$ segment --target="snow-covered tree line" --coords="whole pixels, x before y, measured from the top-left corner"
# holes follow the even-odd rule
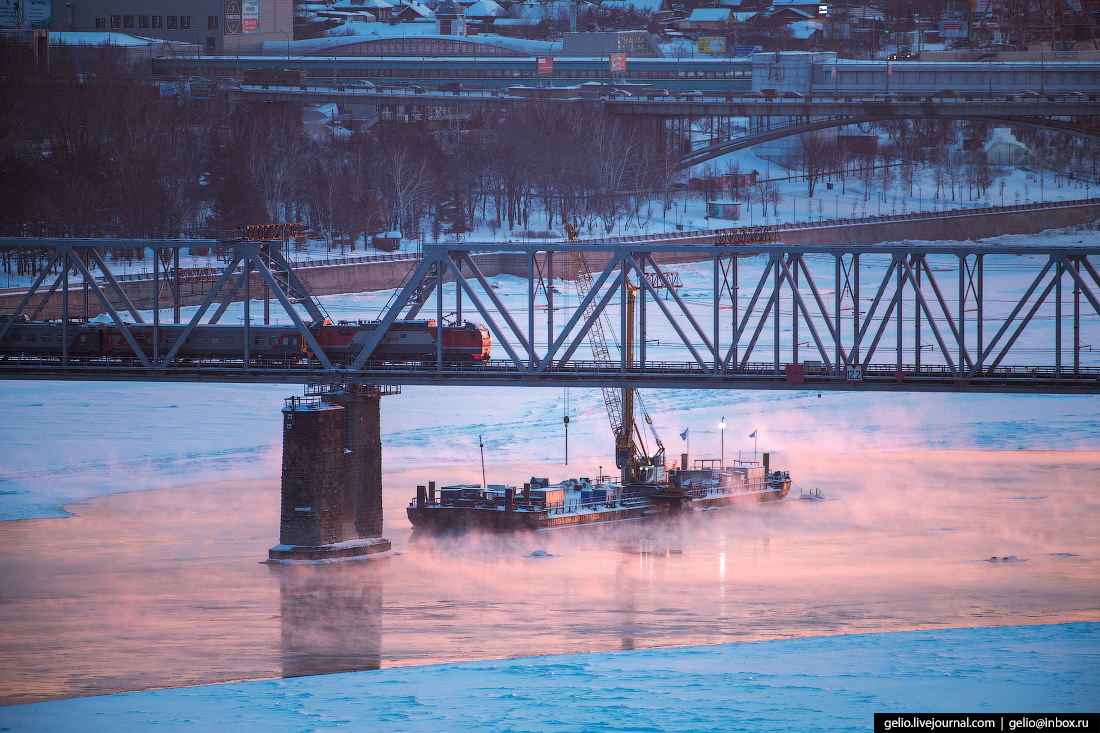
[[[821,179],[885,196],[888,189],[912,194],[914,175],[933,176],[936,190],[928,195],[948,200],[988,198],[1002,173],[985,164],[972,143],[967,151],[961,141],[984,141],[990,131],[980,125],[943,121],[899,121],[857,132],[886,136],[873,155],[861,155],[817,134],[803,135],[788,156],[757,184],[740,191],[741,172],[734,161],[716,161],[694,169],[691,189],[676,168],[675,141],[663,147],[651,130],[596,112],[549,106],[512,113],[452,114],[433,119],[431,128],[387,122],[368,133],[312,136],[303,126],[298,106],[234,104],[223,97],[199,100],[162,98],[152,81],[128,73],[118,56],[101,50],[81,57],[59,55],[47,76],[22,68],[0,80],[0,235],[175,237],[191,232],[207,237],[216,230],[272,221],[300,221],[329,242],[358,243],[374,233],[397,230],[438,239],[459,237],[480,225],[500,233],[560,230],[564,220],[589,233],[611,232],[618,226],[645,229],[652,218],[662,218],[678,196],[739,197],[763,215],[778,215],[779,191],[767,178],[802,177],[812,198]],[[1034,129],[1016,132],[1036,155],[1037,176],[1078,175],[1095,181],[1100,169],[1099,147]]]

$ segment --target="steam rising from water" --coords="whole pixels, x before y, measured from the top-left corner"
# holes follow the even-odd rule
[[[1100,453],[926,451],[865,454],[775,452],[771,461],[808,488],[818,488],[835,502],[798,500],[698,513],[669,521],[520,535],[415,536],[402,513],[418,482],[479,479],[480,468],[420,465],[384,475],[386,531],[399,553],[383,560],[308,567],[273,567],[260,562],[278,539],[278,481],[233,482],[105,497],[70,507],[77,517],[1,523],[0,536],[8,561],[0,567],[0,638],[7,653],[0,660],[0,686],[6,703],[165,686],[465,660],[906,629],[1097,620],[1096,495]],[[533,474],[561,476],[542,463],[493,466],[492,481],[521,482]],[[1042,494],[1046,499],[1011,502],[998,497]],[[1014,555],[1028,562],[988,563],[988,558]],[[596,466],[580,464],[569,474],[592,475]],[[529,557],[537,549],[554,557]]]

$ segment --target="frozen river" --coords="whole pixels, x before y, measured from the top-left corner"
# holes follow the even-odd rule
[[[467,478],[451,466],[386,473],[386,532],[398,553],[369,562],[300,567],[270,566],[261,562],[277,539],[279,492],[277,480],[232,481],[98,497],[68,507],[76,516],[2,522],[0,703],[16,703],[143,689],[443,662],[885,631],[1098,620],[1097,497],[1100,452],[917,451],[849,454],[779,453],[772,462],[835,501],[813,502],[790,498],[780,503],[694,514],[675,521],[515,536],[482,536],[442,540],[413,536],[402,510],[416,482]],[[544,464],[495,467],[520,479],[548,471]],[[1018,562],[988,562],[992,556],[1018,558]],[[555,557],[524,557],[541,548]]]

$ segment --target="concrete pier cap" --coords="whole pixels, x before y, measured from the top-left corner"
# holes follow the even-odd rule
[[[324,384],[307,386],[305,397],[287,397],[282,412],[284,438],[281,479],[280,543],[269,550],[268,562],[291,563],[321,563],[377,557],[391,552],[391,542],[383,537],[380,420],[380,400],[382,396],[399,393],[399,388],[375,385]]]

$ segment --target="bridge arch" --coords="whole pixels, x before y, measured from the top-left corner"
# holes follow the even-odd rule
[[[723,155],[767,142],[818,130],[871,122],[904,119],[945,119],[944,115],[938,115],[874,112],[849,116],[796,122],[779,125],[763,131],[748,134],[735,139],[693,150],[682,156],[676,170],[683,170]],[[1087,129],[1080,124],[1062,120],[1032,117],[1005,117],[985,115],[962,114],[948,118],[954,120],[980,121],[1061,132],[1086,140],[1100,141],[1100,129]]]

